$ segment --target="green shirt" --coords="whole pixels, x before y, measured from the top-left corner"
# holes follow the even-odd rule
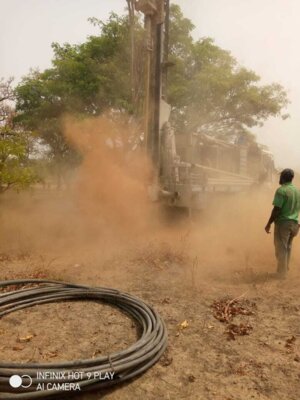
[[[298,216],[300,209],[300,191],[291,183],[287,183],[282,185],[276,190],[273,202],[273,205],[280,208],[281,210],[278,217],[276,218],[275,223],[282,221],[289,220],[293,220],[298,222]]]

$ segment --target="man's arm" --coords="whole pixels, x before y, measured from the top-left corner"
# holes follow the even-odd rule
[[[272,224],[276,219],[279,216],[281,208],[276,206],[275,205],[272,211],[271,215],[266,226],[265,227],[265,231],[268,233],[270,233],[271,226]]]

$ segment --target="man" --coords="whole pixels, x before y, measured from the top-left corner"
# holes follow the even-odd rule
[[[290,169],[284,169],[281,173],[279,183],[281,185],[276,191],[273,202],[274,207],[268,222],[265,227],[265,231],[270,234],[270,229],[273,222],[275,223],[274,238],[275,252],[277,260],[277,273],[279,278],[284,279],[288,271],[293,238],[297,235],[299,230],[298,217],[300,209],[300,192],[292,183],[294,176],[294,171]]]

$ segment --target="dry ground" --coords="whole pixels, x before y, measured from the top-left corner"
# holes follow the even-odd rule
[[[31,250],[29,246],[15,246],[11,249],[3,248],[0,257],[0,280],[28,277],[46,277],[90,285],[113,287],[136,295],[156,308],[165,320],[169,335],[169,344],[166,353],[154,367],[137,379],[111,391],[75,395],[76,400],[96,400],[104,397],[108,400],[158,399],[225,400],[298,400],[300,396],[300,261],[296,246],[292,268],[286,281],[277,281],[269,274],[274,268],[272,244],[268,237],[255,233],[256,241],[244,251],[229,246],[221,228],[214,231],[212,237],[208,231],[204,238],[193,234],[194,225],[188,230],[184,229],[175,235],[153,236],[153,240],[139,242],[129,237],[127,245],[102,257],[95,251],[95,243],[82,245],[79,252],[69,247],[67,252],[61,252],[62,246],[47,251],[40,246]],[[0,320],[0,342],[1,360],[20,361],[53,361],[92,357],[98,354],[105,354],[126,347],[136,339],[136,330],[130,319],[110,307],[98,304],[78,302],[66,303],[43,305],[8,315]],[[234,323],[250,324],[252,328],[248,335],[229,340],[225,324],[214,317],[213,303],[222,299],[233,299],[239,297],[242,304],[245,299],[251,301],[253,314],[234,317]],[[256,244],[263,240],[269,240],[266,252]],[[215,245],[208,250],[207,237]],[[183,330],[179,325],[185,321],[187,326]],[[246,244],[252,237],[250,232]],[[31,337],[28,341],[22,341],[26,337]],[[100,244],[102,237],[96,237]],[[19,241],[24,239],[20,233]]]

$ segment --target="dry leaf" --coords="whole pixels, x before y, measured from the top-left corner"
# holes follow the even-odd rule
[[[192,383],[195,382],[196,378],[194,375],[190,374],[189,376],[188,374],[188,381]]]
[[[12,350],[17,351],[22,351],[24,348],[25,347],[20,345],[16,345],[12,347]]]
[[[31,334],[28,335],[24,337],[19,337],[18,340],[20,343],[32,341],[30,340],[35,336]]]
[[[291,336],[291,338],[287,339],[285,345],[286,348],[291,349],[292,349],[296,341],[296,337],[295,336]]]
[[[58,353],[57,349],[56,351],[52,352],[49,352],[45,355],[49,358],[52,358],[57,357]]]
[[[180,328],[181,329],[186,329],[189,325],[188,321],[186,320],[185,319],[182,323],[181,322],[179,326]]]

